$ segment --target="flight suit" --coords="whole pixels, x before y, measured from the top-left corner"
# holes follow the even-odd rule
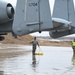
[[[32,47],[33,45],[32,50],[33,48],[32,53],[34,56],[35,54],[35,53],[37,45],[39,46],[38,41],[34,40],[32,42],[31,40]]]

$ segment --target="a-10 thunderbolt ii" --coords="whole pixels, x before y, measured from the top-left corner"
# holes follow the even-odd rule
[[[54,9],[52,17],[51,16],[49,1],[50,0],[17,0],[16,9],[14,10],[13,6],[9,3],[8,3],[1,1],[0,2],[0,40],[2,40],[5,38],[2,35],[8,34],[10,32],[15,36],[20,36],[35,32],[49,31],[49,32],[51,36],[51,37],[55,38],[63,36],[68,35],[75,33],[75,27],[74,29],[75,22],[74,20],[75,16],[74,7],[73,0],[55,0]]]

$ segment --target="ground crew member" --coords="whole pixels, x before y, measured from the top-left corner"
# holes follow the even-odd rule
[[[32,54],[35,55],[35,53],[37,45],[39,46],[39,44],[37,40],[36,41],[36,37],[34,37],[34,40],[29,43],[32,44],[33,48],[32,46]]]
[[[72,46],[74,54],[75,54],[75,38],[72,42]]]

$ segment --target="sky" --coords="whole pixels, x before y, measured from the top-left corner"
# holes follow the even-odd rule
[[[17,0],[1,0],[4,1],[11,3],[13,6],[17,6],[16,5]],[[53,10],[54,2],[55,0],[49,0],[51,9],[51,14]],[[73,0],[74,2],[75,5],[75,0]]]
[[[11,3],[13,6],[17,6],[16,5],[17,0],[1,0],[4,1]],[[56,0],[49,0],[50,4],[51,10],[53,9],[54,1]]]
[[[33,33],[32,35],[39,36],[49,36],[49,32],[42,32],[40,35],[37,31],[37,33]],[[13,6],[17,6],[16,5],[17,0],[1,0],[4,1],[11,3]],[[55,0],[49,0],[50,3],[51,13],[52,14],[54,3]],[[74,2],[74,6],[75,4],[75,0],[73,0]]]

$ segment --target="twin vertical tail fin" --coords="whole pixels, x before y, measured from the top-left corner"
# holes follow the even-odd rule
[[[73,34],[75,33],[75,15],[74,4],[73,0],[55,0],[54,9],[53,8],[53,13],[52,17],[53,17],[61,19],[66,20],[70,22],[71,22],[71,24],[70,29],[58,32],[57,31],[55,32],[50,32],[51,37],[56,38],[68,35]],[[62,29],[66,29],[65,24],[64,26],[59,28],[59,30]]]
[[[17,0],[16,12],[15,13],[13,24],[13,31],[15,34],[20,36],[34,32],[37,32],[38,30],[38,32],[50,30],[51,29],[53,25],[52,24],[51,14],[50,9],[49,0]]]
[[[55,0],[54,8],[52,17],[64,19],[71,22],[74,27],[75,25],[75,15],[74,4],[73,0]]]

